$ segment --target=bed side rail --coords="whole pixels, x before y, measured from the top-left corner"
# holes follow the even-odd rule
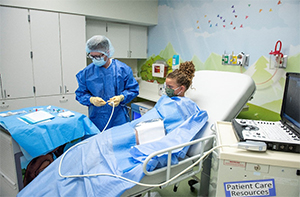
[[[164,171],[166,171],[166,181],[168,181],[170,179],[171,169],[175,167],[183,164],[189,162],[193,162],[193,164],[195,160],[200,158],[203,155],[204,151],[204,145],[206,141],[213,140],[215,139],[215,135],[210,135],[212,136],[209,136],[190,141],[190,142],[185,143],[168,148],[158,151],[155,152],[151,154],[146,158],[144,163],[143,164],[143,172],[148,176],[160,173]],[[188,157],[180,161],[179,162],[178,164],[174,165],[171,166],[171,159],[172,151],[178,149],[195,144],[197,143],[202,143],[202,147],[198,154],[196,154],[190,157]],[[154,157],[162,154],[167,152],[168,153],[167,166],[165,167],[160,168],[153,171],[149,172],[146,167],[149,161]],[[198,173],[201,169],[199,166],[199,170],[195,173],[194,174]],[[200,165],[202,165],[202,161],[201,160]]]

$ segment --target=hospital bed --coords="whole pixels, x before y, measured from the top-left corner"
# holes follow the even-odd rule
[[[30,183],[18,193],[18,196],[28,196],[34,192],[37,196],[85,196],[135,196],[155,187],[162,187],[179,182],[184,179],[198,175],[204,165],[203,172],[210,172],[209,159],[202,160],[212,151],[212,143],[214,139],[213,124],[216,120],[231,120],[241,111],[256,89],[251,77],[242,74],[212,71],[197,71],[191,88],[185,96],[192,98],[180,97],[169,98],[164,94],[159,100],[154,107],[140,118],[119,126],[111,128],[99,134],[92,136],[70,148],[60,157],[55,160]],[[158,119],[163,119],[163,127],[167,135],[159,140],[148,143],[137,145],[135,127],[140,123],[144,124]],[[201,184],[201,191],[209,188]],[[205,177],[202,172],[201,183]],[[143,182],[148,185],[140,186]],[[190,166],[196,164],[197,167]],[[137,183],[130,182],[137,181]]]
[[[203,155],[210,152],[209,151],[212,146],[214,138],[214,123],[218,120],[229,121],[237,116],[242,111],[246,104],[252,97],[256,88],[252,78],[244,74],[219,71],[196,71],[192,86],[185,95],[195,101],[200,108],[208,112],[209,119],[207,123],[195,137],[193,141],[160,151],[154,153],[148,156],[147,161],[151,158],[164,152],[170,153],[171,151],[180,148],[178,147],[190,146],[187,157],[175,165],[171,166],[169,161],[168,166],[149,172],[145,169],[147,164],[145,161],[143,170],[146,175],[142,179],[139,183],[154,184],[161,183],[167,181],[193,164]],[[188,170],[176,179],[161,187],[162,188],[168,185],[178,183],[183,180],[197,175],[201,172],[200,192],[198,194],[202,196],[208,196],[210,168],[210,159],[199,162],[196,166]],[[121,196],[135,196],[151,190],[155,187],[148,187],[137,185],[127,190]]]

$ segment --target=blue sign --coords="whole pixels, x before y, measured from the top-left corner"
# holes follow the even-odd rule
[[[248,181],[228,182],[224,182],[224,186],[225,192],[226,197],[236,197],[243,196],[247,197],[266,196],[276,196],[276,192],[274,179],[265,179],[263,180],[254,180]]]

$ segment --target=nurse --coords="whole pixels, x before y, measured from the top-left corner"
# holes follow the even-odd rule
[[[78,89],[75,91],[76,95],[76,100],[82,104],[88,106],[89,117],[94,124],[102,131],[107,123],[112,111],[113,102],[115,107],[113,115],[107,127],[108,128],[126,123],[130,120],[126,104],[128,103],[139,94],[139,86],[133,75],[131,68],[124,63],[110,57],[114,54],[114,49],[109,39],[104,36],[96,35],[89,39],[86,44],[87,57],[91,59],[92,63],[79,72],[76,76],[78,83]]]
[[[195,72],[195,67],[192,61],[187,61],[180,64],[179,69],[177,69],[167,75],[166,79],[165,90],[166,94],[170,97],[177,96],[181,96],[181,97],[185,96],[185,93],[189,88],[192,83],[192,80],[194,76]]]

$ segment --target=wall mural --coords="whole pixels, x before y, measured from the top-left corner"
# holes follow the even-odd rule
[[[178,54],[180,57],[180,62],[193,60],[197,70],[215,70],[244,73],[252,77],[255,82],[257,89],[253,99],[248,103],[249,111],[243,116],[255,119],[278,120],[281,106],[286,72],[300,72],[300,21],[299,17],[300,7],[300,1],[296,0],[247,0],[243,1],[233,0],[229,1],[213,0],[185,0],[181,1],[163,0],[159,0],[158,15],[158,25],[149,28],[149,42],[148,51],[149,57],[139,68],[140,77],[144,80],[152,82],[163,83],[164,79],[152,77],[152,63],[158,60],[165,60],[170,67],[169,72],[171,71],[172,61],[173,55]],[[287,56],[287,65],[286,69],[278,68],[280,69],[270,68],[269,61],[275,58],[268,53],[276,50],[275,43],[280,40],[282,44],[281,52]],[[222,54],[237,54],[241,52],[245,54],[249,54],[249,65],[245,67],[228,65],[222,65]]]

